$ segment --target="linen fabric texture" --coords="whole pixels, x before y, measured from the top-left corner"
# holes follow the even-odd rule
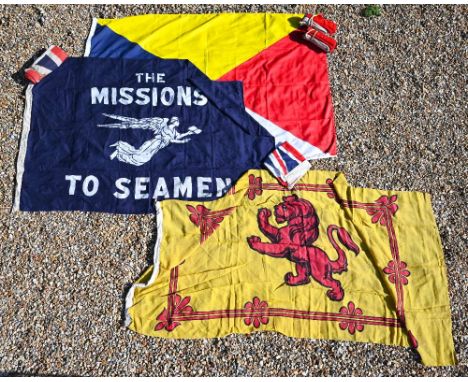
[[[36,85],[28,89],[23,135],[18,163],[18,183],[15,208],[28,211],[69,210],[97,211],[120,213],[154,213],[153,199],[175,198],[190,199],[214,199],[222,196],[245,171],[252,168],[260,168],[276,148],[274,138],[245,110],[241,83],[237,81],[220,82],[212,81],[187,60],[151,58],[145,59],[70,58]]]
[[[222,81],[239,80],[243,82],[245,104],[249,113],[273,135],[278,149],[270,155],[266,164],[268,169],[290,187],[310,168],[308,160],[336,156],[336,136],[326,54],[302,38],[304,31],[297,29],[302,15],[261,13],[248,14],[238,13],[223,13],[218,14],[152,14],[113,19],[95,19],[89,35],[85,55],[93,57],[113,57],[144,58],[155,57],[188,59],[211,79]]]
[[[351,187],[340,172],[310,171],[291,191],[277,183],[267,171],[248,171],[226,196],[215,201],[197,202],[168,200],[157,203],[157,239],[154,254],[154,262],[130,289],[126,301],[127,325],[132,330],[145,335],[169,338],[208,338],[263,330],[279,332],[289,336],[367,342],[414,347],[425,365],[451,365],[455,362],[446,271],[442,249],[428,193],[389,191]]]

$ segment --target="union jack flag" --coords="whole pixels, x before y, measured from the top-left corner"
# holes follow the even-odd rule
[[[35,84],[39,82],[46,76],[51,72],[56,69],[67,59],[68,55],[60,48],[54,45],[52,45],[28,68],[25,71],[25,78],[31,82]]]

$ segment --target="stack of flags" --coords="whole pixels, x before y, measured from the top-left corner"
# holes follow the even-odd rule
[[[311,43],[318,48],[328,53],[330,53],[336,48],[337,44],[336,40],[331,35],[335,34],[337,30],[337,24],[331,20],[327,19],[321,14],[313,15],[307,12],[300,22],[300,27],[305,30],[305,34],[303,35],[303,39]]]

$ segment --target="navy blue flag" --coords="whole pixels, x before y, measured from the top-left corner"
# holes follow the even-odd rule
[[[27,211],[75,210],[121,213],[154,213],[153,199],[211,200],[221,197],[245,171],[251,168],[261,168],[268,155],[275,150],[275,139],[245,111],[241,82],[213,82],[187,60],[147,59],[68,58],[64,63],[36,85],[28,88],[23,131],[20,148],[15,209]]]

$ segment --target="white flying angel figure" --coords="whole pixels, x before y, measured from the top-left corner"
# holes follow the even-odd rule
[[[131,164],[136,166],[140,166],[146,163],[160,150],[172,143],[187,143],[191,139],[186,137],[195,134],[201,133],[201,129],[191,125],[186,133],[180,133],[175,130],[180,125],[178,117],[166,118],[161,118],[157,117],[151,118],[143,118],[139,119],[103,113],[104,116],[121,121],[120,123],[100,124],[96,125],[100,127],[126,129],[139,129],[152,130],[155,137],[147,141],[137,148],[124,141],[117,141],[109,147],[115,147],[115,151],[109,156],[112,161],[115,157],[120,161]]]

